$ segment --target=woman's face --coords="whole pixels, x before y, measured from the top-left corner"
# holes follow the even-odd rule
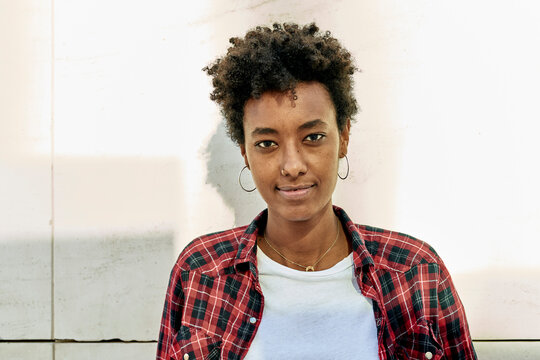
[[[258,190],[268,206],[270,216],[277,216],[288,221],[306,221],[321,215],[331,207],[331,197],[337,181],[338,159],[347,153],[347,149],[350,123],[347,123],[343,130],[339,132],[333,103],[327,90],[318,82],[298,83],[295,91],[296,101],[292,93],[266,92],[258,99],[251,99],[246,102],[244,109],[244,124],[245,141],[241,148],[245,163],[249,167]]]

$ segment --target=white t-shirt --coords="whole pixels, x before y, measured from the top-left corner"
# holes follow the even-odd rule
[[[352,254],[345,258],[330,269],[312,272],[298,271],[275,262],[258,249],[257,256],[259,279],[264,296],[264,309],[258,330],[245,358],[246,360],[271,359],[352,359],[378,360],[378,349],[377,332],[371,300],[363,296],[358,288],[354,275]]]

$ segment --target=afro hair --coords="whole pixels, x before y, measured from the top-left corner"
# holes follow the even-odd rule
[[[289,23],[282,24],[274,23],[272,30],[268,27],[257,27],[247,32],[244,38],[230,38],[231,45],[225,55],[203,69],[212,77],[213,90],[209,97],[218,103],[226,120],[228,134],[234,142],[240,145],[244,143],[243,117],[245,102],[251,98],[258,99],[265,91],[293,91],[299,82],[320,82],[328,91],[335,107],[338,129],[342,130],[348,119],[352,119],[358,110],[356,101],[353,95],[353,75],[356,70],[351,55],[329,32],[321,33],[315,22],[300,28],[297,24]]]

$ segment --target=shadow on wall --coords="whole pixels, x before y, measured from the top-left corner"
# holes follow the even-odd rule
[[[146,341],[154,340],[159,332],[159,324],[169,273],[177,253],[174,249],[174,241],[182,234],[183,228],[176,225],[177,220],[183,218],[183,194],[182,163],[175,157],[110,156],[94,157],[68,156],[55,156],[55,177],[54,290],[54,338],[96,341],[107,339],[137,340]]]
[[[0,235],[0,340],[45,339],[50,338],[51,328],[51,251],[50,234],[43,233],[41,237],[24,237],[15,235],[5,236]],[[0,358],[8,359],[2,351],[0,351]]]
[[[90,234],[66,234],[55,240],[54,303],[54,338],[59,339],[72,339],[86,341],[97,341],[114,339],[146,341],[155,340],[158,334],[168,276],[171,268],[170,259],[173,247],[174,233],[169,229],[156,228],[145,231],[128,232],[106,231]]]
[[[56,156],[54,165],[54,202],[50,183],[51,157],[39,157],[28,159],[13,158],[0,164],[1,214],[0,239],[0,339],[9,340],[69,339],[98,341],[106,339],[115,339],[151,341],[157,337],[169,272],[176,256],[174,241],[183,229],[174,227],[176,219],[182,219],[182,165],[176,158]],[[51,201],[54,205],[54,217],[51,222]]]
[[[204,156],[206,160],[207,175],[206,182],[214,187],[223,200],[227,207],[234,211],[234,222],[235,226],[249,224],[258,213],[264,209],[266,205],[256,190],[250,193],[243,191],[239,184],[238,179],[239,174],[244,165],[243,159],[240,153],[240,149],[234,144],[227,134],[223,120],[218,126],[215,133],[211,137],[204,151]],[[242,178],[243,183],[246,188],[252,188],[254,185],[250,178],[250,172],[246,169]]]

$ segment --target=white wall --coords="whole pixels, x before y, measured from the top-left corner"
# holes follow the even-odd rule
[[[250,221],[265,205],[256,194],[244,194],[237,185],[237,175],[243,164],[237,150],[225,136],[218,109],[209,99],[210,81],[200,69],[226,51],[230,36],[240,36],[250,27],[275,21],[317,22],[323,30],[330,29],[353,54],[362,72],[356,75],[356,95],[362,109],[353,128],[349,154],[351,176],[338,184],[333,202],[345,208],[355,221],[402,231],[426,240],[437,249],[450,269],[465,307],[480,358],[537,358],[540,353],[539,343],[540,335],[540,263],[536,255],[540,248],[540,181],[538,132],[540,83],[539,10],[535,1],[377,1],[266,1],[190,2],[189,9],[179,1],[63,0],[0,0],[0,283],[0,358],[82,359],[87,358],[133,359],[153,356],[168,273],[179,251],[195,236]],[[52,341],[28,344],[13,341],[38,339]],[[112,343],[96,343],[104,339],[121,339]]]

